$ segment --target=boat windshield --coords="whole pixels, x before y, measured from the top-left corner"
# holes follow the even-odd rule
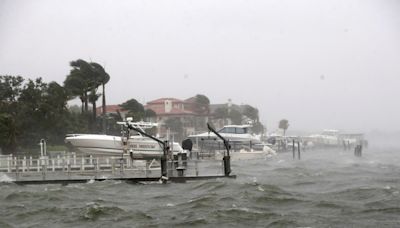
[[[330,131],[328,130],[324,131],[323,131],[321,135],[332,136],[337,136],[338,134],[338,132],[333,130]]]
[[[244,134],[248,133],[247,130],[247,128],[233,127],[226,127],[222,128],[219,132],[220,133],[237,134]]]

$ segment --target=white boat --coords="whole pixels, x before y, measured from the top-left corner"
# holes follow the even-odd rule
[[[230,151],[230,156],[232,161],[245,160],[267,159],[276,155],[276,152],[267,145],[265,145],[263,149],[264,150],[250,150],[242,149],[238,151]],[[223,156],[225,152],[219,151],[216,155],[216,159],[222,159]]]
[[[231,146],[230,155],[233,161],[234,160],[263,159],[267,158],[276,154],[276,153],[268,144],[264,143],[260,140],[260,136],[255,135],[251,133],[251,125],[227,125],[220,129],[217,133],[227,140],[228,140]],[[195,144],[200,151],[202,146],[200,142],[204,141],[208,143],[208,145],[202,145],[216,150],[216,159],[219,159],[223,157],[223,153],[221,150],[223,147],[222,142],[215,133],[211,132],[206,132],[200,134],[194,135],[190,135],[189,138],[196,143]]]
[[[322,130],[324,131],[320,134],[316,134],[308,136],[307,139],[316,145],[327,146],[339,146],[341,141],[339,138],[339,131],[337,130]]]
[[[117,136],[94,134],[70,134],[66,136],[65,141],[66,144],[73,147],[76,151],[74,151],[85,155],[100,156],[120,156],[125,153],[130,154],[135,158],[140,159],[149,159],[161,157],[163,153],[162,145],[153,140],[138,133],[134,133],[128,137]],[[130,124],[140,129],[145,129],[158,125],[151,123],[137,122]],[[183,151],[182,147],[176,142],[172,142],[170,146],[173,153],[182,153]]]
[[[255,135],[251,133],[251,125],[227,125],[222,128],[217,132],[227,140],[234,143],[237,142],[249,143],[250,142],[254,144],[262,143],[261,142],[260,137]],[[217,139],[217,137],[214,133],[210,132],[206,132],[200,134],[187,136],[191,139],[195,142],[196,142],[202,139]]]

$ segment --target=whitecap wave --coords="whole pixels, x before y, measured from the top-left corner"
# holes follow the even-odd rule
[[[0,177],[0,183],[8,183],[16,181],[5,174],[1,174]]]

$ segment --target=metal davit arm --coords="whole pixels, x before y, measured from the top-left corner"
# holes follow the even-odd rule
[[[213,132],[216,136],[222,140],[227,151],[227,156],[230,156],[229,152],[230,148],[230,145],[228,140],[227,140],[222,136],[214,129],[211,127],[209,123],[207,123],[207,128],[208,126],[209,131]]]
[[[139,133],[140,134],[145,136],[159,143],[163,146],[163,155],[161,158],[161,181],[165,184],[168,178],[167,175],[168,175],[167,168],[167,161],[168,143],[167,141],[163,141],[147,133],[140,129],[133,126],[128,122],[126,125],[127,125],[128,129],[133,130]]]
[[[207,128],[208,126],[209,131],[213,132],[216,136],[222,140],[223,140],[225,148],[226,148],[227,152],[227,154],[223,156],[224,172],[225,176],[229,176],[230,172],[231,174],[230,161],[230,151],[229,153],[230,148],[229,141],[227,140],[222,136],[214,129],[211,127],[209,123],[207,123]]]

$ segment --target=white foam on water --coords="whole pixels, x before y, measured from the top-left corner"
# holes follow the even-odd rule
[[[171,203],[169,203],[165,206],[170,207],[174,207],[175,205]]]
[[[84,189],[85,189],[84,185],[78,184],[70,184],[65,187],[69,188]]]
[[[88,181],[87,184],[92,184],[96,181],[93,179],[92,179]]]
[[[262,192],[265,192],[265,189],[264,189],[260,186],[259,185],[257,189]]]
[[[8,183],[16,181],[5,174],[1,174],[0,177],[0,184],[1,182]]]
[[[257,181],[257,179],[258,178],[254,177],[253,176],[252,185],[257,186],[259,185]]]

